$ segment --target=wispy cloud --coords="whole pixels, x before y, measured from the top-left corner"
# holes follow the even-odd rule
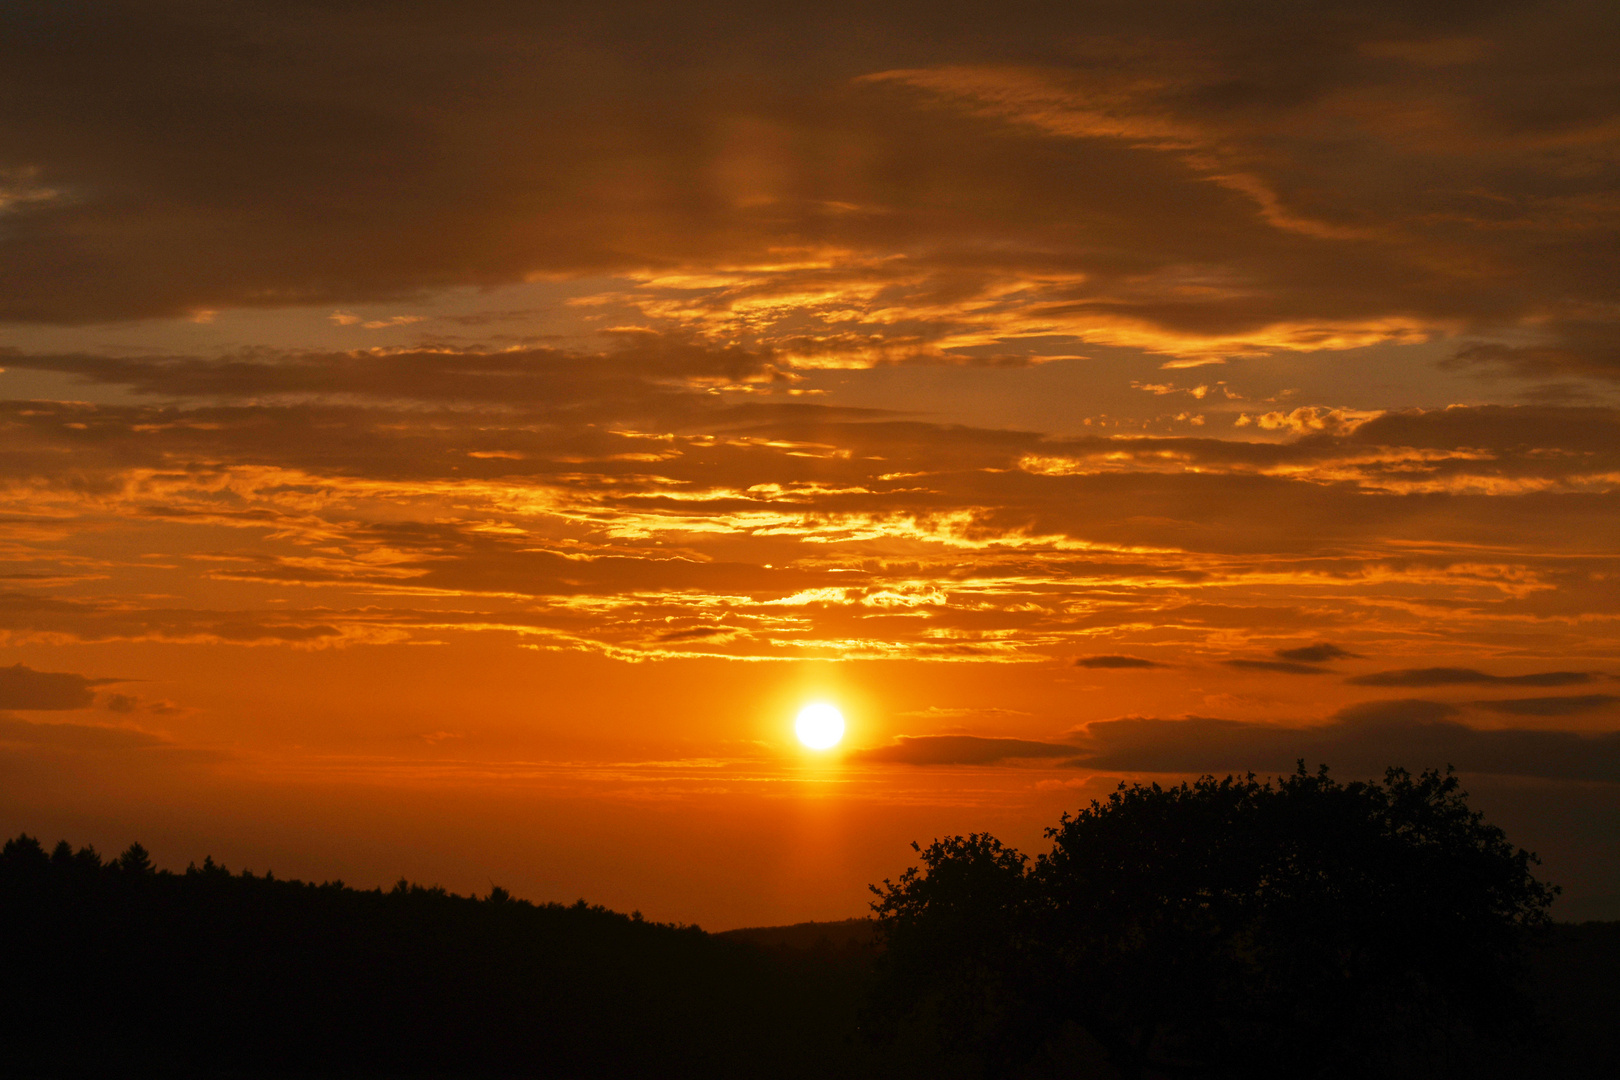
[[[1356,654],[1350,652],[1336,645],[1324,642],[1313,645],[1276,650],[1276,655],[1285,661],[1316,664],[1343,659],[1356,658]]]
[[[1285,660],[1265,660],[1238,658],[1222,661],[1228,666],[1240,669],[1278,674],[1299,675],[1317,675],[1330,673],[1330,669],[1315,665]]]
[[[935,735],[931,736],[900,736],[890,745],[854,751],[851,756],[857,760],[879,763],[917,765],[984,765],[1019,759],[1047,759],[1067,757],[1074,753],[1074,747],[1062,744],[1009,738],[984,737],[968,735]]]
[[[1509,676],[1492,675],[1475,669],[1463,668],[1435,667],[1431,668],[1401,669],[1371,673],[1352,677],[1346,680],[1352,685],[1415,688],[1457,685],[1491,684],[1548,687],[1583,684],[1591,680],[1591,673],[1571,671],[1552,671]]]
[[[1620,702],[1620,696],[1603,694],[1539,697],[1511,699],[1497,699],[1472,702],[1475,707],[1503,714],[1521,716],[1561,716],[1606,709]]]

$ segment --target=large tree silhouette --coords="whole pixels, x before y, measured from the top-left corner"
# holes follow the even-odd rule
[[[1462,1059],[1461,1048],[1523,1032],[1529,1012],[1519,987],[1524,930],[1543,924],[1556,890],[1533,878],[1534,859],[1470,809],[1454,775],[1391,769],[1382,782],[1341,784],[1302,765],[1296,774],[1271,783],[1230,777],[1168,787],[1127,786],[1047,830],[1053,849],[1032,862],[985,834],[938,841],[920,852],[922,865],[873,890],[887,946],[882,996],[888,1017],[931,1028],[955,1048],[976,1051],[986,1073],[1009,1073],[1077,1038],[1099,1046],[1123,1076],[1225,1076],[1252,1072],[1258,1061],[1282,1075],[1345,1076],[1439,1074]]]

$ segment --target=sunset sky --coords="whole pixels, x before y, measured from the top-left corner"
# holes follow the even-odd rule
[[[23,2],[0,10],[0,827],[117,850],[138,839],[171,869],[196,859],[371,887],[404,876],[457,890],[594,902],[715,928],[861,915],[870,883],[905,869],[912,840],[985,829],[1032,851],[1059,815],[1128,782],[1327,763],[1344,780],[1454,763],[1481,809],[1565,888],[1556,918],[1620,917],[1620,7],[1612,3],[580,3]],[[848,733],[835,751],[810,752],[794,738],[794,715],[814,701],[842,709]]]

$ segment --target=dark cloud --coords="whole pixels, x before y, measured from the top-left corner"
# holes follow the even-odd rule
[[[1329,669],[1318,666],[1283,660],[1230,659],[1222,662],[1228,666],[1246,670],[1262,671],[1279,674],[1302,675],[1313,675],[1330,673]]]
[[[858,3],[762,9],[716,4],[330,6],[109,4],[87,23],[68,5],[11,5],[0,18],[0,206],[0,318],[78,323],[244,305],[348,303],[549,277],[771,265],[716,289],[727,303],[865,291],[879,297],[865,316],[839,295],[822,346],[857,343],[897,356],[964,319],[939,315],[938,301],[994,297],[998,308],[1062,331],[1224,354],[1464,331],[1463,362],[1507,363],[1532,373],[1615,374],[1616,336],[1602,284],[1616,234],[1612,124],[1620,102],[1612,62],[1613,4],[1286,6],[1253,0],[1223,7],[1102,5],[955,12],[946,25],[926,5]],[[842,253],[819,261],[776,258],[782,250]]]
[[[124,386],[136,393],[166,397],[235,400],[337,398],[489,405],[556,405],[573,413],[594,402],[633,407],[640,399],[669,397],[672,383],[685,380],[730,383],[771,376],[779,362],[771,351],[712,345],[647,332],[625,331],[612,335],[615,347],[598,353],[532,347],[497,351],[431,349],[319,353],[259,351],[248,355],[211,358],[184,356],[115,357],[81,354],[30,355],[15,349],[0,349],[8,366],[75,375],[89,382]]]
[[[1509,460],[1519,455],[1547,457],[1549,449],[1557,447],[1557,456],[1600,462],[1605,469],[1620,442],[1620,410],[1601,407],[1484,405],[1480,406],[1390,411],[1367,421],[1343,438],[1346,443],[1358,446],[1397,446],[1431,450],[1457,449],[1471,447],[1489,452],[1493,460]]]
[[[1460,710],[1452,704],[1422,699],[1396,699],[1355,703],[1343,708],[1334,717],[1344,723],[1368,725],[1395,724],[1431,724],[1458,715]]]
[[[1504,714],[1526,716],[1561,716],[1607,708],[1620,701],[1620,696],[1601,694],[1558,696],[1476,701],[1472,703],[1475,707]]]
[[[1091,723],[1079,733],[1087,752],[1067,763],[1078,768],[1135,772],[1198,773],[1256,772],[1273,774],[1291,771],[1301,758],[1311,767],[1324,762],[1342,776],[1375,776],[1391,765],[1415,770],[1455,765],[1460,771],[1553,779],[1620,782],[1620,733],[1585,734],[1566,731],[1510,729],[1480,730],[1449,719],[1456,709],[1434,701],[1373,702],[1342,711],[1332,722],[1307,728],[1197,717],[1175,720],[1132,718]]]
[[[724,637],[738,633],[741,628],[733,627],[715,626],[713,627],[693,627],[666,631],[656,635],[657,641],[666,642],[701,641]]]
[[[1276,650],[1276,655],[1284,660],[1305,663],[1319,663],[1339,659],[1356,658],[1357,654],[1349,652],[1336,645],[1324,642],[1308,646]]]
[[[0,709],[41,710],[63,710],[83,708],[92,704],[94,697],[92,687],[116,680],[93,680],[78,674],[36,671],[19,663],[8,667],[0,667]]]
[[[46,749],[105,751],[147,750],[170,747],[170,742],[152,734],[128,728],[62,723],[38,723],[0,716],[0,744],[10,743]]]
[[[16,593],[0,593],[0,630],[15,637],[68,638],[90,641],[126,639],[232,643],[243,644],[273,643],[307,645],[329,643],[343,639],[343,632],[322,619],[322,614],[271,611],[261,612],[231,612],[167,608],[135,608],[113,600],[93,601],[67,600]],[[89,704],[94,698],[87,688],[109,680],[85,680],[78,675],[52,675],[51,693],[40,692],[39,700],[76,703],[38,706],[11,705],[15,708],[74,708]],[[19,681],[21,685],[35,685],[30,676],[45,674],[30,672]]]
[[[1613,377],[1620,368],[1620,343],[1616,342],[1614,325],[1590,320],[1561,319],[1552,320],[1543,330],[1545,341],[1531,345],[1512,345],[1494,342],[1481,342],[1462,346],[1450,357],[1447,366],[1460,368],[1475,367],[1498,370],[1526,377],[1543,378],[1560,375]]]
[[[1006,738],[995,738],[964,735],[942,735],[938,736],[899,736],[893,745],[856,751],[851,754],[854,759],[872,762],[917,765],[977,765],[992,764],[1009,759],[1027,759],[1068,757],[1074,753],[1074,747],[1061,744]]]
[[[1159,668],[1165,665],[1147,659],[1126,655],[1095,655],[1075,659],[1075,666],[1093,669],[1130,669]]]
[[[1444,667],[1403,669],[1371,673],[1348,678],[1346,682],[1352,685],[1419,688],[1452,685],[1486,684],[1550,687],[1581,684],[1591,681],[1591,673],[1563,671],[1533,673],[1515,676],[1497,676],[1473,669]]]

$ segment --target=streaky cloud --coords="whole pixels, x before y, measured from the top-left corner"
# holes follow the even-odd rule
[[[0,716],[0,745],[11,743],[46,749],[86,751],[123,751],[161,749],[173,746],[169,741],[149,733],[129,728],[69,723],[42,723]]]
[[[1488,684],[1551,687],[1582,684],[1590,681],[1592,677],[1589,672],[1558,671],[1534,673],[1512,676],[1498,676],[1470,668],[1432,667],[1428,668],[1402,669],[1371,673],[1347,678],[1347,684],[1364,686],[1421,688],[1452,685]]]
[[[1475,707],[1502,714],[1524,716],[1563,716],[1604,709],[1620,702],[1620,696],[1605,694],[1535,697],[1528,698],[1483,700],[1470,703]]]
[[[1330,669],[1315,665],[1283,660],[1263,660],[1238,658],[1222,661],[1227,666],[1245,670],[1261,671],[1279,674],[1300,675],[1315,675],[1331,673]]]
[[[1069,745],[1028,740],[960,735],[938,735],[934,736],[901,736],[891,745],[855,751],[850,756],[857,760],[893,764],[924,765],[979,765],[994,764],[1010,759],[1032,759],[1069,757],[1076,749]]]
[[[1421,724],[1434,723],[1459,714],[1460,709],[1451,703],[1420,699],[1393,699],[1354,703],[1341,709],[1335,715],[1336,720],[1344,723],[1371,726],[1389,724]]]
[[[1320,663],[1340,659],[1356,658],[1358,654],[1352,653],[1334,644],[1322,642],[1309,646],[1275,650],[1275,655],[1284,660],[1305,663]]]

